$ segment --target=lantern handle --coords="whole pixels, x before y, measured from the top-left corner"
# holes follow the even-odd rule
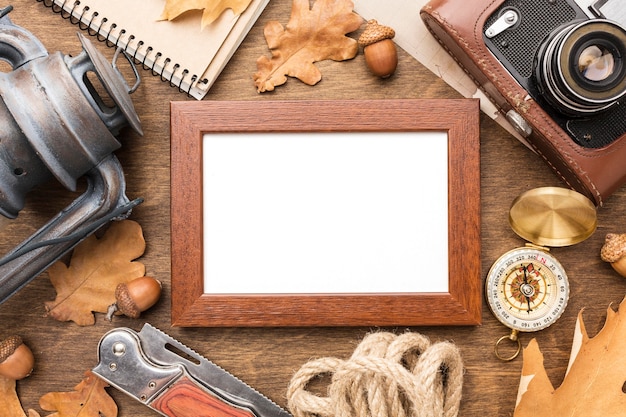
[[[47,56],[48,52],[42,43],[30,32],[12,23],[8,15],[14,7],[8,6],[0,10],[0,59],[10,64],[13,69],[17,68],[34,59]]]
[[[134,63],[130,57],[126,54],[122,48],[117,48],[114,54],[112,61],[112,66],[114,69],[120,76],[127,88],[128,95],[136,91],[141,82],[139,73]],[[134,75],[135,81],[134,85],[131,88],[117,66],[117,61],[120,54],[124,56],[130,65]]]
[[[87,188],[84,193],[37,231],[5,256],[6,262],[0,259],[0,303],[4,302],[56,261],[71,250],[87,236],[106,223],[103,219],[110,219],[110,213],[118,214],[114,220],[122,220],[130,215],[130,209],[142,200],[129,201],[125,193],[124,173],[118,159],[112,154],[86,174]],[[51,242],[57,242],[51,246],[45,246]]]

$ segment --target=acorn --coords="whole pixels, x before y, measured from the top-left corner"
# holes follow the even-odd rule
[[[21,336],[11,336],[0,342],[0,375],[15,381],[20,380],[30,375],[34,367],[34,357],[32,352],[28,346],[24,344]]]
[[[366,64],[369,69],[373,74],[382,78],[386,78],[390,76],[395,72],[398,61],[396,46],[392,39],[395,37],[395,31],[390,27],[378,24],[374,19],[368,21],[365,29],[357,41],[363,48]]]
[[[162,287],[161,282],[152,277],[145,276],[134,279],[128,283],[122,283],[118,284],[115,290],[115,294],[116,302],[110,306],[107,311],[106,319],[111,321],[114,314],[118,311],[131,318],[138,318],[143,311],[145,311],[154,305],[160,297]]]
[[[626,234],[620,234],[608,233],[605,238],[605,242],[601,250],[600,256],[603,261],[610,263],[614,270],[624,277],[626,277]]]

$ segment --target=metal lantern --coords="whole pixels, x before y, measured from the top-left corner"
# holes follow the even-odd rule
[[[83,35],[78,35],[83,48],[80,54],[74,57],[64,55],[59,52],[50,54],[33,34],[11,22],[7,14],[13,9],[9,6],[0,10],[0,59],[8,63],[13,70],[0,75],[0,215],[10,219],[16,218],[24,205],[26,194],[36,186],[55,178],[68,189],[76,191],[78,179],[85,176],[87,184],[84,193],[8,254],[0,262],[0,303],[7,299],[88,235],[113,218],[124,218],[140,200],[129,201],[125,194],[125,181],[121,165],[113,153],[121,146],[115,137],[122,128],[128,125],[142,135],[140,123],[129,96],[139,83],[139,77],[134,67],[136,82],[131,89],[116,65],[119,49],[110,64]],[[98,91],[106,91],[112,100],[105,100]],[[96,79],[101,85],[91,81]]]

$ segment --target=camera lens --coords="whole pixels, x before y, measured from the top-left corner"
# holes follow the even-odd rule
[[[608,50],[600,45],[594,45],[585,48],[581,53],[578,62],[578,69],[583,78],[592,82],[598,82],[603,81],[610,77],[614,73],[615,65],[615,56]]]
[[[566,115],[573,116],[584,116],[608,109],[626,94],[626,31],[614,22],[602,19],[596,19],[579,22],[574,22],[555,31],[545,40],[539,50],[535,66],[535,79],[546,101],[557,110]]]

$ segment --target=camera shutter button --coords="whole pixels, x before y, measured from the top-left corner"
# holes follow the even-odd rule
[[[520,114],[513,110],[509,110],[506,114],[506,118],[513,127],[522,137],[526,138],[530,136],[532,132],[532,128],[524,118]]]

